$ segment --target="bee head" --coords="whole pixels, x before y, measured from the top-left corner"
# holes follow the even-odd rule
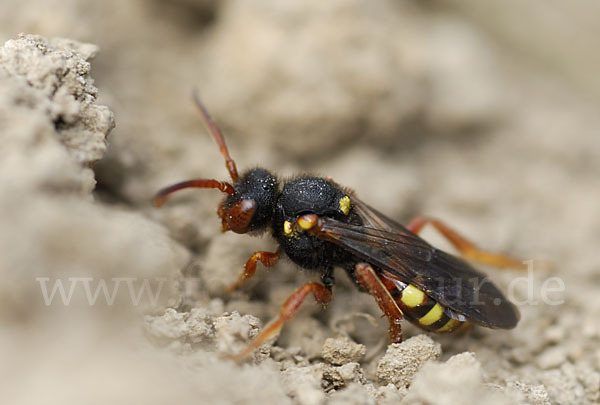
[[[233,193],[228,195],[220,204],[217,212],[222,221],[222,231],[230,230],[236,233],[244,233],[264,230],[271,220],[276,200],[278,188],[278,182],[275,176],[265,169],[259,168],[254,168],[245,173],[241,177],[233,186]]]

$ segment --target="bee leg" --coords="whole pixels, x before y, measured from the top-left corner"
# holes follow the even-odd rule
[[[410,221],[405,227],[414,233],[419,233],[425,225],[430,224],[435,228],[466,258],[479,263],[488,265],[499,268],[504,268],[527,269],[527,264],[521,260],[505,255],[484,251],[439,220],[422,216],[418,216]]]
[[[229,286],[225,288],[225,293],[228,294],[238,288],[243,282],[252,277],[255,273],[257,266],[257,261],[259,261],[266,267],[271,267],[275,265],[278,261],[280,256],[280,251],[278,248],[275,252],[257,251],[248,259],[245,265],[243,272],[239,276],[237,281],[233,283]]]
[[[248,356],[251,352],[277,333],[281,330],[285,322],[292,318],[292,317],[299,308],[306,297],[311,293],[314,295],[316,302],[324,306],[330,301],[331,295],[331,291],[322,285],[316,282],[310,282],[297,289],[285,302],[282,306],[278,318],[268,324],[249,344],[243,351],[230,357],[237,361],[241,360]]]
[[[323,285],[324,286],[330,291],[331,291],[335,282],[334,271],[333,267],[330,267],[321,273],[321,281]]]
[[[403,314],[388,290],[384,285],[371,266],[366,263],[359,263],[355,266],[354,275],[358,281],[375,299],[378,305],[389,321],[389,335],[391,343],[398,343],[402,342],[402,336],[401,321],[403,318]]]

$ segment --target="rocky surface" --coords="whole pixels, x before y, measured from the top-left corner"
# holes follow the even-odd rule
[[[0,5],[0,316],[0,388],[7,403],[198,403],[199,398],[208,403],[385,404],[517,403],[534,404],[592,404],[600,402],[600,334],[598,290],[600,286],[598,206],[600,199],[600,134],[598,68],[592,5],[582,1],[572,2],[568,20],[553,20],[557,5],[546,5],[530,15],[536,35],[522,35],[518,1],[505,2],[490,15],[476,2],[313,1],[299,2],[181,0],[169,2],[68,0],[60,3],[34,0],[24,3],[10,0]],[[150,206],[151,196],[162,186],[191,177],[226,178],[226,172],[219,151],[204,130],[188,95],[195,86],[219,124],[240,169],[260,164],[285,176],[309,171],[329,175],[387,214],[404,221],[417,214],[437,215],[485,248],[535,260],[532,272],[485,270],[519,305],[523,319],[512,332],[477,328],[462,336],[427,335],[405,322],[403,344],[387,346],[386,324],[372,298],[357,291],[340,271],[333,301],[324,311],[310,299],[282,332],[240,365],[225,356],[240,351],[298,286],[316,277],[284,261],[268,271],[260,266],[254,279],[228,297],[222,289],[237,277],[245,260],[256,250],[274,250],[272,239],[220,233],[215,211],[220,197],[216,191],[183,192],[158,211]],[[451,247],[427,228],[423,236],[443,248]],[[539,259],[552,261],[545,269]]]

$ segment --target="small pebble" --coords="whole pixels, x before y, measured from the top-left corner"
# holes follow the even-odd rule
[[[333,365],[342,365],[353,362],[356,363],[361,361],[365,355],[366,351],[366,347],[364,345],[356,343],[346,337],[341,337],[337,338],[327,338],[322,349],[322,356],[325,361]]]
[[[399,344],[391,344],[377,366],[376,375],[379,383],[385,385],[391,383],[399,387],[405,387],[409,385],[413,379],[415,374],[427,361],[438,359],[441,355],[441,346],[426,335],[418,335],[407,340]]]

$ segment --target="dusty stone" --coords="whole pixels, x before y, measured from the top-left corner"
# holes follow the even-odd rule
[[[406,394],[407,392],[407,388],[403,387],[399,389],[393,384],[389,384],[381,387],[377,390],[376,397],[376,405],[390,405],[399,403]]]
[[[551,399],[552,403],[561,404],[565,404],[582,403],[586,395],[585,389],[577,377],[577,372],[574,366],[568,363],[566,363],[558,369],[554,369],[542,372],[540,379],[543,384],[546,388]]]
[[[162,316],[145,316],[146,329],[151,336],[156,339],[163,342],[167,341],[178,340],[192,344],[202,344],[206,345],[213,344],[216,335],[214,324],[214,320],[205,309],[199,308],[195,308],[190,311],[185,313],[176,311],[169,307]]]
[[[473,403],[500,404],[510,404],[511,402],[499,393],[488,388],[483,383],[483,377],[480,363],[476,359],[473,353],[466,352],[454,356],[444,363],[428,362],[416,374],[408,390],[407,394],[402,400],[401,404],[424,404],[433,403],[440,404]]]
[[[557,367],[564,363],[567,358],[564,347],[560,346],[555,346],[549,348],[540,355],[537,360],[537,363],[540,368],[545,370]]]
[[[600,372],[585,368],[580,374],[579,379],[584,387],[585,391],[586,399],[589,403],[600,402]]]
[[[363,344],[358,344],[346,337],[341,337],[337,338],[327,338],[322,349],[322,355],[324,360],[333,365],[341,365],[352,362],[360,362],[366,353],[366,348]]]
[[[114,118],[112,112],[105,106],[95,104],[97,90],[89,74],[91,66],[88,60],[94,57],[98,51],[98,47],[92,44],[85,44],[66,39],[55,39],[49,40],[41,36],[31,35],[21,35],[17,40],[8,40],[0,50],[0,62],[5,70],[13,79],[20,80],[33,86],[42,97],[39,102],[41,108],[45,109],[56,129],[58,137],[76,161],[83,165],[88,165],[97,161],[103,156],[106,150],[106,136],[114,126]]]
[[[519,382],[509,382],[505,391],[508,397],[512,399],[514,403],[523,402],[534,405],[549,405],[551,404],[548,393],[543,385],[530,385]]]
[[[0,48],[0,85],[3,89],[0,101],[0,128],[2,128],[3,157],[2,182],[6,187],[29,190],[39,188],[57,191],[78,191],[83,195],[89,195],[95,184],[92,171],[88,166],[102,157],[106,150],[105,138],[114,126],[113,114],[107,107],[95,103],[97,91],[89,74],[90,65],[87,60],[93,56],[96,50],[95,46],[68,40],[48,40],[39,36],[27,35],[9,41]],[[27,173],[18,174],[14,172],[20,165],[29,165]]]
[[[345,386],[352,382],[357,382],[363,384],[367,381],[359,364],[350,362],[340,366],[325,365],[323,369],[323,380],[322,385],[325,390],[328,391],[332,389],[337,389]]]
[[[215,336],[216,344],[216,348],[218,352],[228,354],[234,354],[243,350],[252,338],[258,334],[260,322],[257,318],[250,315],[241,316],[237,311],[230,314],[225,314],[214,319]]]
[[[167,309],[161,317],[146,316],[147,328],[152,335],[159,337],[170,339],[177,339],[186,335],[188,329],[185,323],[185,313],[179,313],[173,309]]]
[[[366,405],[375,405],[376,403],[375,395],[364,385],[359,383],[351,383],[343,389],[332,392],[328,398],[328,404],[341,405],[347,404]]]
[[[428,361],[438,359],[441,354],[441,346],[426,335],[418,335],[407,340],[399,344],[391,344],[388,348],[385,355],[379,362],[377,367],[376,376],[380,384],[387,384],[391,383],[400,388],[409,386],[412,380],[419,369]]]
[[[548,344],[555,344],[561,342],[565,337],[565,329],[558,326],[554,326],[547,329],[546,330],[544,334],[544,337]]]
[[[326,403],[326,396],[321,387],[322,365],[316,365],[316,366],[294,367],[286,369],[282,373],[282,377],[283,385],[288,395],[293,398],[296,403],[304,405],[318,404],[322,404]]]

